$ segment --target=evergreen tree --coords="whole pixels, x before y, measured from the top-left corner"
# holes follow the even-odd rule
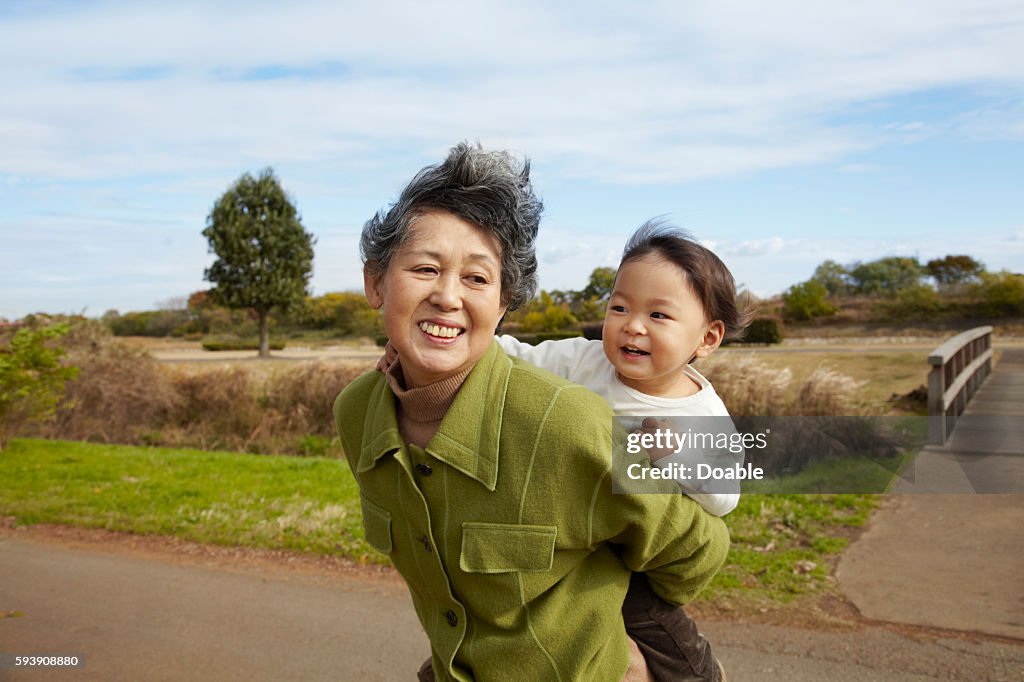
[[[314,237],[305,230],[296,209],[274,175],[268,167],[256,179],[247,173],[240,177],[216,202],[208,218],[203,234],[209,241],[209,250],[218,258],[205,272],[205,278],[214,285],[209,294],[215,302],[231,308],[246,308],[255,311],[259,322],[259,357],[269,357],[268,316],[273,308],[286,309],[303,303],[312,269]]]

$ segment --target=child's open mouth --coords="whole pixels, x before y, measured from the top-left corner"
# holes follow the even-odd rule
[[[625,354],[636,357],[640,357],[650,355],[650,353],[631,346],[625,346],[620,348]]]

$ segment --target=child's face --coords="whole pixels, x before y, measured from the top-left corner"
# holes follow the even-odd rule
[[[606,313],[603,329],[603,345],[606,356],[615,367],[623,383],[643,393],[666,397],[682,397],[696,392],[696,385],[684,372],[691,358],[709,355],[721,342],[725,330],[721,322],[707,320],[702,305],[693,293],[684,273],[678,266],[653,254],[626,263],[620,267]]]

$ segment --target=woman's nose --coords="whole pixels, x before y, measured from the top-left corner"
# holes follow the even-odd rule
[[[431,304],[443,310],[450,310],[457,309],[460,305],[459,282],[457,277],[440,276],[436,281],[434,289],[429,299]]]

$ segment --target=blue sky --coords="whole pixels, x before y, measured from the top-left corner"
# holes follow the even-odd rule
[[[720,254],[739,282],[762,297],[806,279],[825,258],[845,263],[899,254],[927,259],[965,252],[995,270],[1024,271],[1024,8],[1018,0],[967,1],[919,0],[848,3],[739,1],[623,3],[401,2],[196,3],[0,2],[0,316],[12,319],[35,311],[100,314],[109,309],[144,310],[204,288],[203,270],[212,261],[201,233],[214,200],[241,174],[273,166],[317,240],[313,293],[361,288],[356,236],[365,220],[390,201],[418,168],[441,159],[452,144],[467,138],[529,156],[546,206],[538,249],[543,289],[582,288],[594,266],[615,264],[628,233],[651,216],[666,215]]]

